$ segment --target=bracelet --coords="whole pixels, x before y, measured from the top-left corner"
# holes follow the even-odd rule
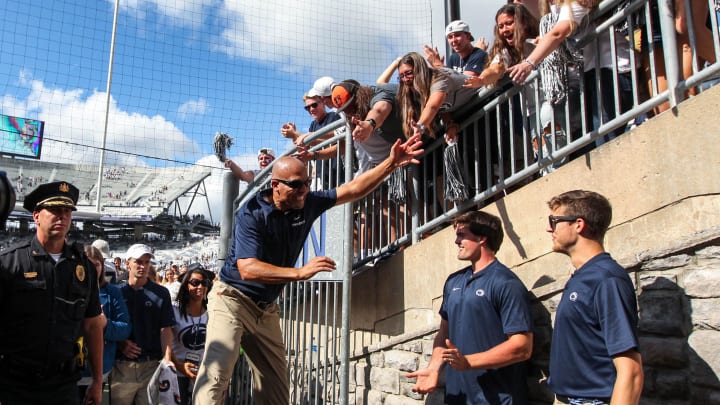
[[[426,131],[426,128],[424,124],[418,124],[417,126],[421,134],[421,135],[425,135]]]
[[[528,59],[527,58],[523,60],[523,61],[531,66],[533,70],[536,70],[538,66]]]

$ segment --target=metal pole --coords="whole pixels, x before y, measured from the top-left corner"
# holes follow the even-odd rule
[[[106,89],[106,106],[104,128],[102,141],[97,184],[96,197],[96,211],[100,213],[100,207],[102,191],[102,182],[104,166],[105,153],[107,134],[109,111],[111,93],[112,73],[114,58],[114,49],[116,37],[117,24],[119,11],[119,0],[115,0],[114,16],[113,23],[111,41]]]
[[[353,214],[353,203],[348,203],[344,205],[345,231],[346,235],[344,249],[345,253],[344,258],[342,280],[342,300],[340,350],[340,376],[339,399],[340,405],[347,405],[349,402],[349,379],[350,315],[351,291],[353,260],[353,229],[354,225]],[[351,182],[352,176],[352,154],[354,149],[352,145],[352,131],[346,125],[345,136],[345,183]],[[342,118],[347,122],[343,114]]]
[[[670,106],[673,110],[676,108],[678,101],[682,99],[682,94],[678,86],[680,79],[680,70],[677,55],[677,50],[676,34],[674,24],[674,8],[671,0],[660,0],[658,4],[660,19],[660,27],[662,36],[663,50],[665,62],[666,76],[669,93],[668,97]]]
[[[229,170],[223,175],[223,199],[224,203],[221,215],[220,232],[220,237],[218,251],[218,265],[221,269],[228,255],[230,240],[232,236],[234,213],[234,201],[238,194],[239,190],[239,182]]]
[[[445,10],[445,25],[447,25],[451,22],[460,19],[460,5],[459,0],[445,0],[444,4]],[[446,61],[452,53],[452,49],[449,44],[445,40],[446,56]],[[444,29],[443,34],[444,36]]]

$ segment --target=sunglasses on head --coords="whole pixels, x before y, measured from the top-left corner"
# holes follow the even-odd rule
[[[209,285],[209,281],[207,280],[192,279],[188,281],[188,284],[194,287],[197,287],[201,285],[205,287],[206,287]]]
[[[309,112],[311,108],[317,108],[319,105],[318,101],[313,103],[305,106],[304,109]]]
[[[581,218],[582,217],[572,216],[556,216],[550,215],[548,218],[549,225],[552,231],[553,230],[554,231],[556,227],[559,222],[574,222]]]
[[[310,187],[311,181],[309,178],[305,180],[294,180],[290,181],[281,179],[271,179],[277,181],[284,184],[293,189],[299,189],[303,187],[303,186],[308,187]]]

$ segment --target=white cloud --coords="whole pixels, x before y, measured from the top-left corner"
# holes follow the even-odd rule
[[[200,98],[196,100],[190,100],[182,104],[178,109],[179,118],[184,119],[191,115],[200,115],[204,114],[209,111],[209,104],[204,98]]]
[[[202,25],[206,21],[208,9],[218,4],[219,0],[195,0],[191,1],[183,0],[123,0],[119,3],[122,11],[138,19],[146,19],[148,11],[156,11],[160,16],[165,17],[165,22],[172,25],[197,27]],[[114,5],[116,0],[108,0],[108,2]]]
[[[105,123],[106,92],[94,91],[86,97],[84,89],[71,89],[49,88],[41,80],[31,80],[26,83],[30,93],[24,100],[8,95],[4,96],[0,102],[6,114],[33,117],[45,121],[44,141],[42,153],[43,160],[47,161],[68,163],[99,164],[99,154],[93,149],[101,147]],[[189,139],[171,122],[160,115],[150,116],[136,112],[124,111],[119,109],[115,100],[111,97],[109,107],[106,149],[126,151],[126,154],[114,154],[108,164],[138,165],[143,166],[148,165],[148,160],[142,158],[149,155],[161,159],[176,159],[181,155],[199,153],[199,147]],[[28,77],[28,73],[23,73],[20,77]]]

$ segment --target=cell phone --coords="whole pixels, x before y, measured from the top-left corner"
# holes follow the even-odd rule
[[[185,361],[191,363],[195,365],[196,366],[192,368],[195,373],[197,372],[200,361],[200,355],[196,353],[190,352],[186,354]]]

